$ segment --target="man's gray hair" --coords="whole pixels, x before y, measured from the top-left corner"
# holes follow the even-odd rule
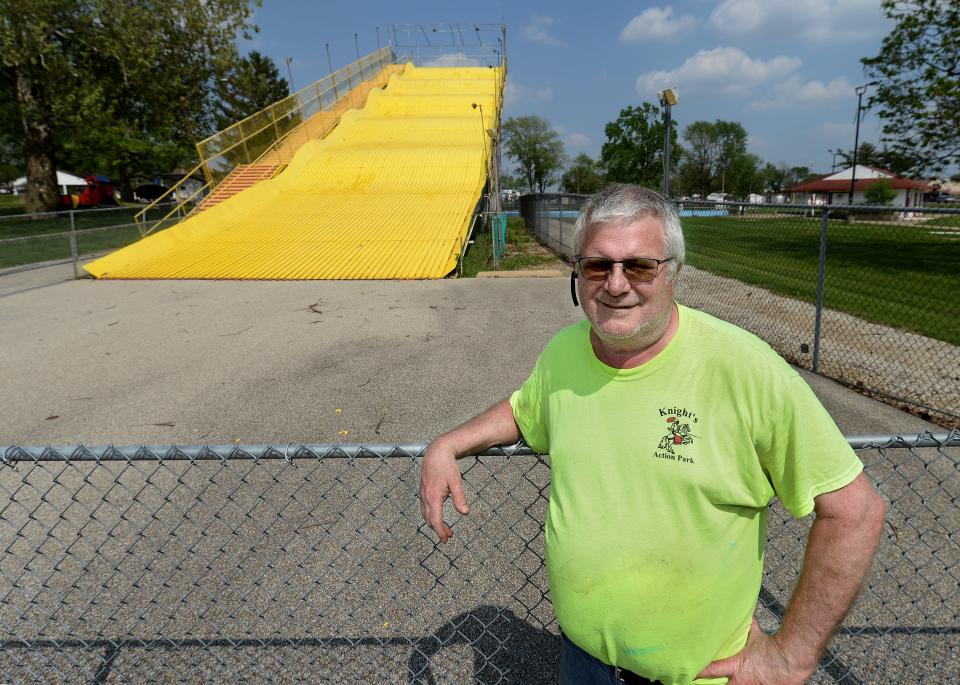
[[[576,223],[573,237],[575,254],[580,255],[584,237],[588,227],[595,223],[614,221],[628,223],[650,216],[660,220],[664,226],[665,257],[674,259],[667,264],[669,277],[673,278],[685,259],[685,244],[679,215],[673,203],[658,192],[640,186],[616,183],[608,185],[589,199],[582,208]]]

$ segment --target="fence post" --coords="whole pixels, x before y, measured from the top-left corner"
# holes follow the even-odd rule
[[[564,230],[564,226],[562,210],[562,198],[559,203],[559,207],[560,211],[558,216],[560,221],[559,228],[560,250],[559,250],[561,257],[565,257]]]
[[[825,279],[825,268],[828,232],[828,225],[829,209],[825,206],[821,215],[819,245],[818,277],[813,352],[812,371],[816,373],[819,369],[819,361],[823,303]]]
[[[74,277],[75,279],[79,278],[78,263],[78,250],[76,234],[75,212],[70,210],[70,243],[73,265]]]

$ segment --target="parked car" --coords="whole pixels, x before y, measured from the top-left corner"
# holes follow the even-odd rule
[[[134,189],[134,198],[137,202],[144,203],[152,202],[160,198],[169,188],[158,184],[143,184]]]

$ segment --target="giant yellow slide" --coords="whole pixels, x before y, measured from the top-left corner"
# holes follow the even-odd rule
[[[346,112],[337,127],[325,138],[304,143],[285,170],[176,225],[88,264],[85,269],[97,278],[158,279],[408,279],[441,278],[455,269],[485,182],[491,143],[485,129],[496,128],[502,72],[495,68],[453,67],[418,67],[408,64],[402,73],[392,75],[386,88],[372,90],[363,109]]]

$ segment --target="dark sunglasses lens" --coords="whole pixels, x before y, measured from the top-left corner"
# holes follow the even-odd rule
[[[658,262],[648,259],[629,259],[624,262],[624,268],[625,274],[628,280],[636,282],[646,282],[655,279],[658,271]]]
[[[590,280],[604,280],[612,269],[613,263],[611,260],[600,258],[586,258],[579,261],[581,275]]]
[[[658,272],[658,264],[655,260],[639,258],[635,259],[629,259],[622,262],[625,277],[632,282],[647,282],[655,279]],[[579,261],[581,275],[589,280],[605,280],[613,268],[614,261],[603,258],[584,258]]]

